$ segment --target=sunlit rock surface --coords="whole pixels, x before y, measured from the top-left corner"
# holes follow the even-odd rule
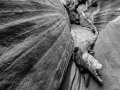
[[[120,90],[120,16],[118,17],[116,17],[118,18],[110,22],[106,25],[105,29],[102,30],[99,36],[95,46],[95,53],[96,51],[95,55],[96,59],[98,59],[101,64],[102,62],[103,66],[102,73],[103,79],[104,81],[103,86],[100,86],[97,82],[92,79],[91,80],[90,85],[88,90]]]
[[[96,25],[97,29],[101,31],[96,44],[95,47],[95,55],[96,59],[98,59],[101,64],[103,64],[102,74],[103,78],[104,81],[103,86],[99,85],[95,79],[93,78],[91,78],[90,84],[88,90],[120,90],[120,34],[119,36],[120,30],[120,0],[101,0],[99,4],[99,11],[94,17],[94,24]]]
[[[118,0],[98,0],[99,7],[96,9],[92,7],[89,11],[86,12],[86,15],[88,15],[88,18],[92,20],[94,24],[100,32],[100,35],[96,44],[95,49],[95,53],[96,60],[97,58],[102,65],[103,63],[103,67],[102,74],[104,82],[102,87],[100,84],[99,86],[98,82],[95,81],[95,78],[91,78],[90,84],[88,88],[88,90],[119,90],[120,88],[120,82],[119,77],[120,79],[119,70],[120,72],[119,56],[118,51],[119,53],[119,43],[115,43],[118,42],[120,42],[115,39],[119,40],[119,35],[117,35],[117,39],[116,36],[116,32],[119,33],[119,24],[115,25],[117,24],[113,23],[119,21],[119,17],[116,21],[112,22],[109,22],[117,18],[120,14],[120,1]],[[66,90],[71,90],[68,87],[72,84],[67,83],[67,84],[64,83],[63,86],[66,85],[66,88],[63,89]],[[66,77],[68,81],[70,80],[69,76],[75,76],[72,74],[67,74],[68,77]],[[112,42],[113,46],[110,45],[112,44],[109,44],[109,39],[110,37],[110,42]],[[86,23],[81,20],[83,25],[85,26]],[[79,90],[84,90],[83,88]],[[70,67],[69,70],[72,70]],[[117,49],[113,49],[115,48],[117,48]],[[77,79],[76,82],[78,82]],[[108,41],[107,43],[105,42]],[[77,88],[77,83],[76,86]],[[74,71],[73,73],[75,73]],[[93,15],[94,14],[96,15]],[[113,47],[114,45],[114,48]]]

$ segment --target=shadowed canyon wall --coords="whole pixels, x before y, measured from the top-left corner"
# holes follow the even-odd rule
[[[73,41],[71,37],[70,30],[69,18],[67,13],[65,9],[59,0],[0,0],[0,90],[57,90],[59,87],[69,62],[70,58],[73,48]]]

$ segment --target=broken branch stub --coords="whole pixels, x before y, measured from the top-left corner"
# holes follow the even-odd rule
[[[100,70],[102,69],[102,65],[91,55],[87,52],[86,52],[82,54],[80,50],[76,53],[76,63],[90,71],[93,76],[97,79],[97,82],[98,80],[101,85],[103,82],[102,78],[100,74]]]

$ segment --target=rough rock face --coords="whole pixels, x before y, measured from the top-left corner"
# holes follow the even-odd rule
[[[92,77],[90,81],[90,86],[89,84],[88,90],[120,90],[120,63],[119,65],[120,59],[120,42],[120,37],[119,33],[120,29],[120,18],[116,18],[120,15],[120,0],[99,0],[99,11],[94,17],[93,15],[94,20],[93,21],[98,30],[102,32],[100,32],[100,37],[99,35],[98,40],[95,46],[95,58],[102,64],[103,64],[102,74],[104,82],[103,81],[103,86],[99,84],[98,83],[95,79],[95,78]],[[67,81],[68,82],[67,84],[63,83],[65,84],[63,85],[68,85],[66,89],[65,87],[64,90],[73,90],[68,88],[70,86],[71,86],[71,82],[69,85],[69,82]],[[71,79],[70,76],[75,76],[75,72],[73,72],[74,74],[66,74],[68,75],[67,80],[72,80]],[[93,10],[92,8],[91,11],[87,12],[89,15]],[[79,89],[81,90],[84,90],[84,86],[83,88]],[[78,82],[79,81],[74,81],[74,79],[72,79],[74,82]],[[74,67],[68,69],[72,70]],[[78,89],[76,89],[74,90],[80,90]],[[77,83],[76,86],[77,88]],[[74,69],[73,71],[75,71]],[[61,88],[60,90],[62,90]],[[92,16],[92,13],[91,14]],[[110,22],[111,21],[113,22]]]
[[[65,9],[59,0],[0,0],[0,90],[57,90],[60,85],[69,62],[70,58],[73,48],[73,44],[70,32],[70,28],[69,19],[68,15]],[[105,81],[104,86],[97,85],[95,81],[91,79],[89,90],[119,90],[120,86],[119,79],[119,67],[120,69],[119,60],[119,25],[117,21],[117,26],[114,22],[110,23],[108,22],[115,19],[120,14],[119,10],[120,4],[120,0],[99,0],[99,11],[94,17],[93,21],[97,28],[102,31],[100,34],[99,38],[95,47],[95,55],[98,60],[101,60],[100,63],[105,64],[102,72],[104,81]],[[71,67],[67,73],[68,77],[66,77],[67,82],[71,80],[66,88],[74,90],[84,90],[85,88],[83,77],[74,63],[72,61]],[[106,24],[108,26],[105,28]]]
[[[75,64],[76,63],[71,60],[67,69],[67,71],[63,81],[62,80],[61,88],[60,86],[59,90],[86,90],[86,88],[83,74],[81,73],[79,69],[81,69]]]
[[[68,14],[67,14],[65,9],[59,0],[0,0],[0,90],[57,90],[62,80],[65,71],[68,65],[73,48],[72,37],[71,39],[70,28],[69,19]]]
[[[102,73],[103,79],[104,81],[103,86],[99,85],[96,80],[93,79],[95,78],[91,78],[90,84],[88,90],[119,90],[120,88],[120,71],[119,73],[120,66],[119,61],[120,63],[120,57],[119,48],[120,48],[119,44],[120,40],[119,42],[120,37],[119,33],[120,29],[120,16],[119,18],[120,12],[120,0],[100,0],[99,5],[99,11],[94,17],[94,23],[99,30],[101,31],[95,46],[95,56],[97,60],[99,60],[100,63],[103,64],[103,68]]]
[[[117,18],[120,14],[120,0],[98,0],[99,4],[99,11],[94,17],[94,23],[98,30],[100,30],[100,31],[105,28],[105,27],[109,22],[110,21],[111,21]]]
[[[94,80],[91,80],[90,85],[88,90],[119,90],[120,88],[120,17],[117,18],[117,19],[113,21],[108,23],[106,27],[102,32],[101,30],[100,36],[99,36],[95,46],[95,52],[96,52],[95,56],[99,61],[99,62],[103,64],[102,74],[103,78],[104,81],[103,86],[99,86]]]

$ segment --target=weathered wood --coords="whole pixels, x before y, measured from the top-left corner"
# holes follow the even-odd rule
[[[0,90],[57,90],[62,80],[65,71],[68,65],[71,54],[73,49],[73,45],[71,36],[70,31],[69,18],[67,13],[65,9],[59,0],[0,0]]]
[[[96,37],[97,36],[93,34],[90,30],[90,29],[85,28],[75,25],[73,27],[72,25],[71,33],[73,37],[74,41],[75,48],[76,47],[78,47],[78,51],[76,55],[76,60],[78,64],[84,67],[89,70],[100,83],[104,82],[103,81],[101,77],[100,77],[98,72],[97,71],[101,69],[102,69],[102,65],[89,53],[88,52],[89,49],[92,44],[93,43],[94,43]]]
[[[80,49],[77,53],[77,58],[76,59],[78,64],[83,67],[90,71],[93,76],[97,79],[100,84],[103,84],[103,80],[101,76],[100,75],[100,70],[102,69],[102,65],[91,55],[88,53],[87,52],[82,55],[82,57],[80,57],[81,53],[80,51],[79,53]]]

